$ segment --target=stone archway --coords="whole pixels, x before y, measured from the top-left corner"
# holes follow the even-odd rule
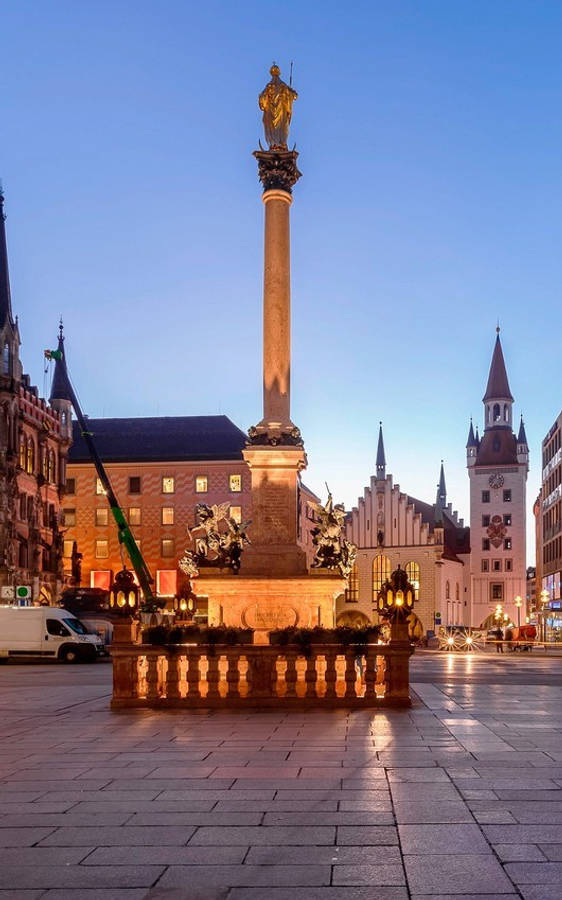
[[[336,624],[337,626],[358,627],[364,627],[370,625],[371,623],[367,615],[357,610],[344,610],[337,615]]]

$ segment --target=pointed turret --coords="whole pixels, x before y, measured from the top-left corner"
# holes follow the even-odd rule
[[[59,329],[57,353],[55,360],[55,366],[49,401],[52,407],[59,412],[61,419],[61,430],[64,436],[71,441],[72,437],[72,400],[68,387],[64,346],[63,323],[61,318],[59,325]]]
[[[520,426],[518,436],[518,445],[523,445],[528,446],[525,428],[524,423],[523,417],[521,414]]]
[[[447,505],[447,496],[445,480],[443,459],[441,462],[440,475],[439,482],[437,488],[436,507],[438,508],[445,509]]]
[[[466,448],[476,447],[477,445],[474,431],[472,417],[470,420],[470,424],[467,442],[466,444]]]
[[[517,461],[528,466],[529,460],[529,449],[526,434],[523,418],[521,415],[519,431],[517,441]]]
[[[497,335],[493,353],[486,390],[483,400],[485,407],[485,431],[494,428],[503,428],[511,430],[512,426],[512,411],[513,397],[510,390],[500,338],[499,324],[496,330]]]
[[[478,443],[477,437],[475,435],[472,418],[470,420],[470,424],[466,447],[467,465],[469,466],[474,465],[477,453]]]
[[[0,330],[8,323],[13,329],[15,325],[12,314],[10,285],[5,222],[6,217],[4,213],[4,197],[1,185],[0,186]]]
[[[376,475],[378,481],[386,478],[386,465],[382,427],[382,421],[379,424],[379,431],[376,462]]]

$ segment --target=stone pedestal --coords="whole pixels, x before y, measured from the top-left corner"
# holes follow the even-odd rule
[[[335,627],[335,599],[345,588],[345,580],[338,575],[315,569],[309,575],[281,577],[235,575],[215,573],[211,574],[203,570],[197,579],[196,588],[198,596],[207,594],[209,605],[209,623],[214,625],[222,622],[227,626],[254,628],[256,643],[267,643],[267,633],[272,630],[289,626],[312,627],[319,625],[328,628]]]

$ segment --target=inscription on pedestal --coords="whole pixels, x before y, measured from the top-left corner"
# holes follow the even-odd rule
[[[297,625],[299,621],[299,615],[296,609],[292,606],[273,602],[262,601],[250,605],[243,610],[241,616],[243,626],[257,630],[273,630],[277,628],[283,628]]]
[[[267,482],[262,489],[263,521],[264,528],[260,542],[266,544],[279,544],[288,543],[292,537],[289,525],[289,498],[287,488],[278,486]]]

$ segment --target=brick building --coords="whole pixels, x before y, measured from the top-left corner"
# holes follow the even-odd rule
[[[33,601],[54,602],[63,586],[62,533],[60,526],[60,504],[64,492],[66,459],[71,437],[70,422],[56,400],[50,403],[39,397],[38,391],[24,372],[19,354],[21,342],[18,321],[12,314],[3,196],[0,192],[0,344],[2,351],[0,378],[0,583],[4,603],[8,600],[15,586],[30,587]]]

